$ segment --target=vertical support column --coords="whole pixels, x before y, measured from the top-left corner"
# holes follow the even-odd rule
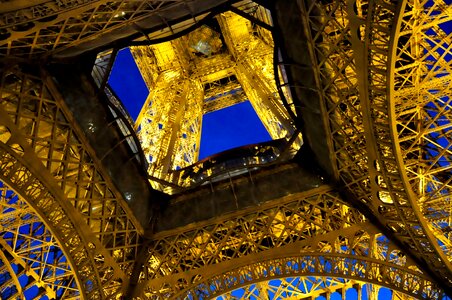
[[[185,78],[174,85],[172,89],[176,91],[176,93],[171,110],[168,117],[170,130],[165,132],[164,143],[160,151],[164,151],[164,157],[162,157],[162,174],[166,174],[171,171],[188,166],[196,162],[198,155],[201,128],[203,97],[203,89],[200,81]]]
[[[201,132],[203,95],[203,86],[199,80],[189,78],[187,74],[189,69],[188,56],[182,40],[177,40],[143,48],[132,48],[132,52],[138,67],[150,91],[142,110],[136,122],[136,126],[147,159],[150,163],[149,172],[152,176],[172,182],[177,183],[178,178],[172,178],[171,171],[185,167],[196,162],[198,158]]]
[[[153,89],[148,96],[146,101],[147,105],[143,109],[138,120],[138,135],[142,145],[146,158],[150,162],[149,173],[154,176],[160,177],[164,168],[163,161],[167,155],[172,132],[176,129],[175,121],[178,107],[184,102],[185,94],[183,85],[184,83],[180,77],[180,73],[176,71],[167,71],[159,75]]]
[[[204,90],[203,86],[199,80],[189,79],[191,80],[187,80],[188,87],[188,91],[185,103],[185,105],[179,107],[181,114],[179,122],[179,130],[176,137],[173,158],[173,167],[177,169],[185,167],[195,163],[198,159],[200,147],[203,112],[203,108]]]
[[[355,284],[354,286],[353,284],[353,288],[357,291],[357,299],[360,300],[362,299],[362,286],[359,284]]]
[[[254,109],[262,122],[273,139],[277,139],[287,137],[293,133],[294,129],[289,120],[288,116],[280,102],[279,96],[276,91],[276,85],[274,89],[268,88],[268,82],[262,71],[262,67],[258,65],[260,62],[265,61],[265,58],[260,60],[256,57],[253,57],[238,61],[236,71],[237,77]]]
[[[370,286],[368,293],[368,299],[371,300],[378,300],[379,298],[378,296],[380,287],[374,284],[368,284],[368,286]]]
[[[161,44],[145,47],[132,47],[131,51],[143,78],[150,91],[150,92],[137,119],[135,124],[146,158],[150,164],[148,171],[150,175],[160,178],[163,178],[169,168],[169,164],[166,159],[171,138],[171,134],[174,130],[177,108],[184,99],[183,76],[183,69],[177,58],[178,53],[173,42],[166,42]]]
[[[277,139],[290,136],[294,132],[294,128],[277,92],[273,70],[273,48],[252,33],[252,27],[250,21],[229,11],[220,15],[218,18],[227,46],[237,62],[236,75],[253,107],[272,138]]]

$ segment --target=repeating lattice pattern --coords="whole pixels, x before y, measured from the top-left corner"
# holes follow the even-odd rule
[[[312,276],[316,275],[345,277],[390,286],[394,289],[423,298],[439,296],[442,292],[424,277],[414,265],[382,235],[377,233],[358,211],[349,207],[333,192],[327,186],[305,194],[297,194],[276,200],[248,213],[244,212],[192,229],[188,228],[159,234],[153,239],[149,248],[149,258],[142,275],[143,298],[168,297],[182,298],[186,295],[193,297],[209,298],[254,282],[271,278],[303,275]]]
[[[311,30],[310,35],[312,42],[311,56],[317,68],[322,86],[318,89],[322,91],[330,124],[330,131],[336,158],[338,177],[355,196],[357,200],[362,201],[379,220],[388,227],[413,254],[426,261],[439,278],[449,278],[450,272],[448,259],[437,260],[443,255],[432,233],[419,213],[416,202],[409,199],[397,163],[391,143],[392,139],[390,125],[388,118],[387,88],[391,70],[387,66],[390,55],[390,45],[394,38],[392,29],[398,20],[397,13],[398,9],[396,1],[374,1],[370,3],[366,1],[358,1],[354,7],[347,6],[346,1],[336,1],[323,6],[320,2],[308,2],[302,5]],[[369,26],[364,22],[367,18]]]
[[[299,1],[310,45],[309,54],[314,65],[332,141],[337,177],[393,234],[428,273],[421,273],[416,264],[328,187],[284,197],[257,207],[157,235],[151,239],[138,293],[143,298],[167,297],[184,298],[228,296],[241,286],[247,295],[264,292],[283,293],[284,285],[276,288],[267,283],[282,277],[296,277],[298,283],[290,282],[292,296],[299,283],[345,289],[355,282],[366,282],[395,289],[394,296],[401,297],[398,292],[418,298],[442,298],[444,292],[436,285],[451,286],[450,231],[451,147],[451,106],[450,93],[451,29],[452,13],[450,3],[444,0]],[[0,206],[2,210],[0,252],[0,294],[2,298],[23,297],[24,292],[55,298],[84,297],[98,299],[121,296],[121,285],[126,285],[142,243],[133,217],[105,174],[67,110],[51,78],[37,69],[16,66],[2,69],[0,77],[0,177],[4,183],[0,187]],[[0,56],[32,58],[55,54],[95,40],[151,16],[174,9],[186,10],[185,14],[191,14],[186,1],[44,1],[26,8],[14,1],[0,3]],[[260,27],[255,34],[271,45],[269,32]],[[215,71],[218,67],[207,63],[204,69]],[[254,10],[253,16],[257,16],[264,10]],[[164,17],[155,24],[166,24]]]
[[[77,231],[76,226],[67,216],[59,201],[49,192],[28,168],[21,163],[16,155],[9,153],[11,151],[4,144],[0,144],[1,172],[2,180],[6,182],[16,190],[20,192],[24,199],[38,211],[39,211],[43,219],[52,227],[52,231],[60,243],[67,251],[68,259],[70,259],[73,270],[77,270],[77,276],[81,284],[79,287],[81,293],[86,293],[90,295],[94,298],[98,298],[101,292],[99,287],[101,286],[95,272],[97,268],[93,261],[88,245],[85,244]]]
[[[14,133],[18,149],[30,148],[30,159],[35,159],[41,169],[37,175],[44,176],[54,184],[65,198],[53,201],[66,201],[72,205],[73,220],[82,220],[88,226],[86,234],[95,239],[96,253],[95,257],[102,265],[104,261],[109,265],[105,274],[100,275],[96,280],[89,279],[94,282],[99,280],[108,285],[104,287],[105,294],[116,293],[122,283],[111,279],[112,275],[118,279],[122,271],[130,272],[140,242],[137,227],[132,223],[133,217],[127,214],[124,201],[111,191],[112,184],[104,179],[86,148],[87,143],[80,140],[79,135],[66,117],[67,112],[61,99],[58,101],[58,93],[49,79],[45,84],[41,77],[24,73],[17,67],[2,73],[2,98],[0,102],[3,117],[11,122],[3,127]],[[27,181],[23,179],[23,184],[27,185]],[[61,218],[67,212],[61,212]],[[49,90],[53,88],[53,95]],[[110,291],[107,286],[112,286]],[[99,289],[95,293],[101,293]]]
[[[144,20],[147,18],[153,21],[154,25],[169,25],[163,16],[167,11],[176,10],[186,11],[186,15],[190,15],[190,9],[185,0],[164,1],[141,1],[135,0],[103,1],[85,0],[87,1],[64,0],[54,1],[42,1],[35,5],[27,5],[23,7],[13,4],[2,4],[12,6],[0,15],[0,56],[22,56],[29,57],[48,54],[76,46],[84,42],[99,38],[106,34]],[[129,34],[135,33],[141,29],[135,27]]]
[[[266,299],[268,298],[277,300],[290,298],[303,299],[318,299],[318,297],[323,297],[327,299],[382,299],[392,294],[393,299],[414,299],[414,298],[401,294],[395,291],[388,291],[376,285],[371,284],[367,284],[357,281],[340,278],[308,277],[291,277],[287,278],[275,279],[249,285],[239,290],[235,290],[224,294],[216,298],[217,300],[236,299]]]
[[[389,70],[393,72],[390,103],[391,113],[389,121],[394,135],[394,145],[398,155],[398,170],[403,177],[406,189],[414,191],[408,194],[410,202],[414,202],[419,214],[425,218],[428,226],[444,254],[443,260],[450,261],[452,246],[450,232],[451,220],[450,207],[452,184],[452,161],[451,89],[450,84],[452,47],[450,43],[452,36],[452,9],[445,1],[437,1],[427,4],[417,1],[407,1],[406,6],[401,9],[402,21],[392,50],[396,52]],[[451,281],[452,277],[448,275],[447,280]]]
[[[429,119],[418,122],[417,116],[419,109],[413,114],[413,106],[405,122],[402,126],[392,119],[393,111],[389,112],[394,106],[394,100],[405,105],[409,102],[423,107],[430,92],[412,94],[414,88],[422,90],[423,83],[413,77],[424,77],[419,70],[424,74],[427,69],[426,64],[441,65],[443,71],[445,62],[437,55],[432,63],[429,53],[414,46],[410,51],[408,44],[423,40],[419,45],[427,43],[424,37],[420,37],[417,32],[424,32],[431,29],[419,29],[426,24],[437,24],[432,27],[439,29],[438,24],[447,22],[449,13],[441,9],[444,3],[440,1],[434,2],[430,8],[424,3],[409,1],[398,7],[398,26],[389,22],[387,16],[395,13],[396,7],[377,6],[373,14],[374,25],[370,28],[369,36],[371,43],[369,54],[369,71],[371,79],[369,86],[370,114],[379,155],[380,173],[384,181],[377,177],[381,190],[373,196],[386,203],[380,207],[385,215],[398,215],[391,218],[390,227],[397,232],[398,237],[427,260],[429,265],[440,274],[441,278],[450,284],[452,268],[447,257],[451,244],[447,236],[441,230],[449,225],[444,208],[448,206],[447,201],[436,199],[439,205],[429,207],[422,192],[416,196],[411,191],[410,181],[415,190],[419,189],[422,191],[428,189],[428,181],[423,181],[423,175],[409,170],[412,179],[405,178],[406,167],[401,162],[404,156],[410,158],[410,165],[413,166],[414,158],[418,152],[417,168],[425,163],[422,153],[428,152],[428,143],[417,143],[415,150],[411,143],[406,151],[402,150],[410,138],[406,139],[414,130],[417,142],[424,129],[421,123],[428,124],[430,131],[434,127]],[[388,97],[387,91],[393,83],[398,96]],[[403,137],[400,150],[398,138],[393,135],[401,129]],[[449,90],[437,86],[442,96],[448,98]],[[426,82],[438,77],[437,73],[426,76]],[[410,59],[407,52],[411,52],[413,57],[423,54],[421,59]],[[439,147],[445,147],[444,154],[450,146],[446,143]],[[400,53],[391,59],[391,51]],[[415,240],[408,242],[411,236],[416,236]],[[404,220],[403,227],[397,219]],[[392,48],[387,47],[392,40]],[[440,172],[448,170],[441,167]],[[384,201],[389,195],[391,200]],[[446,75],[440,69],[439,74]],[[400,70],[401,75],[394,71]],[[436,158],[431,158],[434,164]],[[442,218],[436,215],[443,214]]]
[[[30,205],[4,184],[0,182],[0,208],[2,215],[0,222],[0,227],[3,231],[0,235],[0,257],[1,263],[0,296],[4,299],[18,298],[25,299],[24,293],[29,298],[46,295],[50,300],[57,297],[68,298],[79,296],[79,290],[74,273],[66,256],[53,235]]]
[[[232,12],[225,12],[218,17],[229,52],[233,55],[237,64],[235,73],[253,107],[272,138],[276,139],[288,137],[292,134],[294,130],[287,112],[283,108],[282,102],[277,92],[273,64],[273,41],[268,31],[265,36],[260,36],[253,34],[252,23],[248,20]],[[261,33],[267,31],[262,28],[257,32]],[[264,37],[269,37],[266,43]]]

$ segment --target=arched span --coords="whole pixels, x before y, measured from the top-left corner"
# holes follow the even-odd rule
[[[3,182],[0,182],[0,226],[2,230],[0,234],[0,298],[5,299],[28,299],[46,295],[48,299],[83,297],[79,282],[72,267],[73,261],[62,248],[61,242],[56,240],[54,233],[49,230],[48,226],[32,207],[26,201]]]
[[[288,277],[277,279],[273,279],[252,284],[223,294],[215,298],[217,300],[225,300],[233,298],[237,300],[252,299],[266,299],[268,298],[277,300],[286,299],[332,299],[336,300],[341,299],[345,300],[360,299],[389,299],[392,295],[392,299],[405,299],[410,300],[414,298],[393,290],[388,289],[374,284],[366,283],[356,280],[352,280],[341,278],[306,276],[301,276],[299,277]]]
[[[195,228],[189,226],[155,236],[149,245],[147,261],[144,266],[138,295],[144,298],[157,297],[171,299],[183,298],[188,295],[195,297],[211,297],[238,286],[269,279],[267,277],[302,276],[319,276],[346,277],[367,282],[371,282],[421,298],[435,297],[443,293],[436,283],[431,282],[430,277],[422,273],[413,262],[354,209],[348,206],[327,186],[323,186],[305,193],[294,194],[265,203],[256,211],[246,211],[201,224]]]
[[[0,103],[1,147],[2,151],[1,172],[3,180],[15,190],[36,209],[65,249],[68,257],[73,260],[72,267],[79,279],[82,292],[86,297],[102,299],[108,296],[120,294],[122,285],[126,285],[128,279],[124,272],[132,265],[136,249],[139,245],[139,237],[137,229],[126,212],[124,200],[117,195],[110,182],[102,176],[98,166],[92,159],[88,143],[83,138],[58,96],[58,93],[49,80],[38,76],[40,70],[36,67],[13,66],[1,73],[2,79],[1,84],[2,98]]]
[[[45,227],[51,234],[52,239],[55,239],[57,244],[60,248],[69,263],[70,270],[73,270],[81,298],[85,299],[87,295],[95,296],[98,292],[99,284],[94,270],[95,266],[90,257],[89,251],[83,243],[82,239],[76,230],[75,225],[66,215],[63,209],[53,195],[33,173],[28,168],[16,151],[4,143],[0,142],[0,180],[5,183],[10,187],[31,207]],[[16,143],[12,147],[19,147]],[[11,255],[11,251],[6,251]],[[19,148],[15,148],[20,152]],[[27,266],[20,266],[24,268]]]
[[[372,181],[375,187],[373,191],[373,201],[383,218],[393,220],[386,224],[405,245],[421,259],[421,268],[434,272],[450,294],[452,283],[452,267],[450,263],[450,251],[452,247],[448,237],[448,231],[442,230],[449,226],[446,198],[450,191],[450,179],[449,161],[437,162],[446,156],[451,144],[447,135],[450,125],[450,116],[445,123],[438,121],[438,117],[447,113],[450,76],[449,68],[450,63],[436,50],[441,43],[435,36],[450,35],[450,29],[442,29],[451,17],[442,9],[444,1],[434,1],[429,4],[414,0],[394,2],[391,6],[385,6],[376,0],[370,14],[370,22],[367,29],[368,81],[369,116],[372,123],[372,140],[377,150],[377,160],[368,162]],[[429,114],[429,107],[433,108],[434,114]],[[446,53],[450,51],[450,46],[447,46]],[[441,139],[449,140],[437,143]],[[442,95],[448,98],[441,100]]]
[[[282,255],[278,258],[266,259],[244,266],[237,266],[228,270],[222,270],[199,282],[194,282],[189,289],[175,295],[174,299],[210,299],[238,288],[255,283],[268,280],[289,277],[309,276],[342,278],[370,283],[385,287],[421,299],[442,299],[442,292],[420,273],[394,264],[386,263],[376,259],[371,259],[364,257],[356,257],[349,255],[342,255],[327,253],[304,253],[297,256],[288,256]]]

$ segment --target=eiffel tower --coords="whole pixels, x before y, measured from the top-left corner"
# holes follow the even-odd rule
[[[42,0],[36,1],[6,0],[0,1],[0,252],[0,299],[449,299],[452,295],[451,237],[452,137],[451,59],[452,55],[452,6],[449,0],[254,0]],[[202,114],[248,100],[274,140],[243,147],[198,160]],[[150,92],[135,123],[108,82],[118,52],[128,46]]]

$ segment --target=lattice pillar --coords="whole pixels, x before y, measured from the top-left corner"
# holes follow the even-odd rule
[[[349,191],[352,199],[365,205],[369,214],[376,216],[379,222],[385,225],[401,243],[408,245],[406,251],[416,258],[418,264],[438,282],[444,284],[444,288],[450,290],[450,265],[441,248],[443,243],[437,243],[436,233],[429,230],[426,220],[420,211],[414,195],[410,193],[410,179],[402,178],[407,169],[400,165],[399,149],[395,146],[393,133],[401,128],[394,119],[390,119],[393,98],[391,80],[397,73],[389,63],[400,63],[407,58],[396,57],[394,46],[398,47],[397,38],[401,33],[409,35],[410,19],[418,17],[410,11],[403,15],[404,1],[359,1],[355,3],[339,1],[320,2],[316,1],[298,1],[307,38],[311,45],[309,51],[315,75],[319,83],[317,89],[321,92],[325,107],[324,114],[329,120],[329,134],[333,143],[335,159],[339,180],[345,184]],[[430,30],[430,25],[447,20],[448,12],[439,3],[436,10],[422,9],[423,13],[437,20],[423,24],[415,30]],[[400,82],[407,85],[413,84],[406,68],[419,66],[415,64],[409,64],[402,68],[408,73],[400,77]],[[408,46],[402,46],[399,53],[409,57],[411,52]],[[426,60],[430,60],[432,56],[423,55]],[[444,70],[449,69],[444,63]],[[402,96],[400,100],[407,99]]]
[[[53,82],[38,67],[34,70],[37,74],[23,71],[19,66],[15,66],[1,73],[0,124],[1,128],[0,157],[0,178],[21,195],[38,212],[67,253],[67,261],[71,263],[80,282],[79,289],[82,298],[104,299],[108,296],[121,294],[122,284],[127,284],[127,275],[131,270],[140,240],[136,221],[131,214],[126,202],[119,194],[105,173],[77,124],[73,122],[73,117],[65,105]],[[53,243],[51,239],[46,238],[46,242]]]
[[[383,206],[387,212],[396,210],[400,220],[411,220],[401,228],[398,222],[391,225],[401,240],[406,240],[409,231],[417,235],[411,244],[417,255],[422,255],[424,261],[428,263],[423,267],[436,275],[438,281],[444,284],[448,294],[452,293],[452,267],[450,263],[451,244],[447,224],[450,188],[450,151],[452,144],[450,137],[450,115],[445,111],[450,110],[450,59],[446,58],[451,52],[450,44],[444,41],[450,40],[452,33],[446,24],[450,21],[451,15],[450,7],[442,1],[425,2],[417,1],[404,1],[390,7],[380,7],[377,0],[372,17],[375,24],[370,31],[370,52],[369,69],[370,76],[369,87],[370,115],[375,136],[381,168],[380,172],[385,182],[379,186],[388,189],[391,200]],[[388,26],[388,17],[382,18],[382,13],[390,16],[395,10],[393,26]],[[429,171],[433,171],[433,184],[428,183]],[[380,193],[379,198],[383,201]]]
[[[188,79],[187,85],[189,91],[184,104],[177,108],[181,111],[179,131],[175,137],[174,146],[173,163],[173,169],[177,169],[185,167],[194,163],[198,160],[201,138],[204,91],[203,87],[198,80]]]
[[[237,64],[236,71],[237,77],[254,109],[269,133],[273,139],[286,138],[290,136],[294,130],[287,112],[283,106],[279,95],[276,88],[273,66],[273,47],[258,37],[253,34],[251,22],[244,18],[231,12],[227,12],[217,16],[229,50],[234,56]]]
[[[142,110],[136,122],[139,137],[147,159],[150,163],[149,173],[153,176],[171,181],[178,178],[172,178],[170,172],[190,165],[197,161],[199,151],[203,105],[203,86],[199,80],[188,77],[188,51],[184,46],[184,40],[179,39],[171,42],[167,42],[147,47],[132,47],[131,50],[138,67],[150,91]]]
[[[202,117],[202,112],[203,90],[201,84],[197,81],[181,77],[181,75],[172,71],[160,74],[156,83],[147,100],[150,105],[146,107],[146,111],[142,114],[142,118],[139,128],[139,135],[146,157],[151,164],[149,173],[155,177],[165,178],[170,171],[185,167],[197,161],[199,149]]]
[[[450,238],[450,207],[452,150],[450,109],[452,104],[450,83],[451,79],[451,64],[450,60],[452,32],[448,25],[452,17],[452,12],[449,6],[443,1],[438,0],[428,4],[418,1],[407,1],[401,16],[409,21],[402,22],[400,31],[394,44],[393,77],[391,108],[395,147],[400,149],[400,173],[407,179],[406,188],[413,191],[409,195],[410,200],[414,201],[420,212],[428,221],[427,227],[433,234],[441,251],[445,254],[444,260],[451,261],[452,244]]]
[[[150,46],[133,46],[129,48],[129,49],[140,72],[143,80],[150,91],[153,89],[159,75],[159,71],[157,65],[157,59],[153,51],[154,47]]]

